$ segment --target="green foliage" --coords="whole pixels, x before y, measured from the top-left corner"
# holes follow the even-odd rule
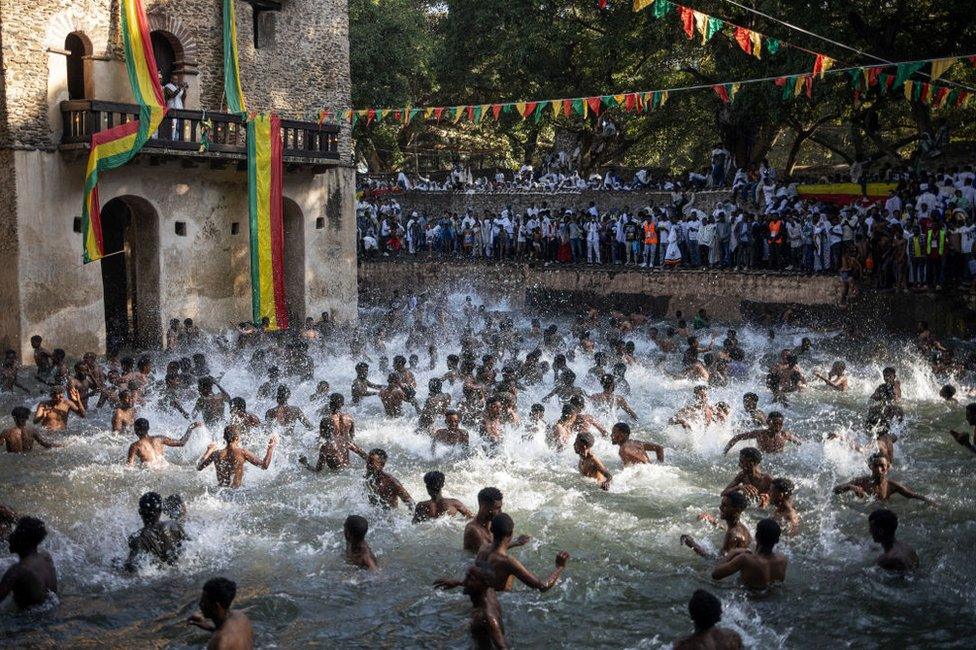
[[[650,8],[634,14],[630,2],[613,1],[605,12],[598,9],[596,0],[502,0],[498,2],[393,0],[349,0],[353,99],[355,107],[374,107],[472,104],[621,93],[810,72],[813,55],[787,47],[757,60],[741,51],[727,30],[705,44],[685,37],[675,12],[656,20]],[[596,119],[553,117],[548,109],[540,123],[505,114],[497,125],[490,117],[477,127],[466,123],[357,125],[357,150],[373,169],[392,168],[409,161],[420,169],[469,155],[510,166],[525,160],[537,161],[558,135],[570,135],[581,145],[583,169],[613,165],[662,167],[677,171],[698,167],[719,140],[743,163],[755,163],[768,156],[783,167],[910,155],[918,138],[946,120],[956,141],[976,138],[975,109],[938,109],[905,100],[900,89],[890,95],[867,92],[856,105],[848,75],[836,74],[815,82],[813,95],[783,100],[781,88],[769,83],[743,86],[733,102],[724,106],[711,90],[671,94],[667,105],[654,113],[629,114],[615,108],[607,111],[620,133],[610,140],[600,140]],[[842,3],[824,3],[820,0],[759,0],[753,3],[759,10],[890,61],[972,53],[976,48],[976,24],[970,0],[852,0]],[[696,2],[694,8],[836,59],[835,67],[877,64],[878,60],[791,30],[719,0]],[[976,74],[970,64],[956,64],[944,78],[976,88]]]

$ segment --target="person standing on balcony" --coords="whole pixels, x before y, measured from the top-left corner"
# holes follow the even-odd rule
[[[163,87],[164,98],[168,110],[183,110],[188,86],[187,82],[180,76],[173,75],[170,80]],[[170,140],[181,140],[182,132],[183,120],[179,119],[170,119],[171,129]],[[162,83],[162,76],[160,73],[160,80]]]

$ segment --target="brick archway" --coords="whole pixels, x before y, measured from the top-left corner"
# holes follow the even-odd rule
[[[195,75],[197,70],[199,47],[198,42],[189,30],[180,19],[160,12],[153,12],[148,13],[148,24],[150,32],[157,32],[166,37],[175,54],[173,73]]]

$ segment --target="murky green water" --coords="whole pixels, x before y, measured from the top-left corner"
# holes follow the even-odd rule
[[[687,531],[716,548],[721,534],[695,518],[700,511],[717,509],[718,493],[736,472],[735,455],[720,455],[726,439],[742,429],[741,395],[750,389],[765,397],[759,358],[799,341],[802,331],[781,331],[772,347],[761,333],[744,328],[739,337],[756,364],[751,381],[712,390],[712,400],[734,404],[735,423],[685,432],[665,422],[689,398],[692,384],[638,365],[628,370],[632,404],[641,416],[634,437],[662,442],[667,448],[667,464],[622,469],[610,442],[598,439],[596,452],[616,475],[609,494],[578,476],[573,452],[553,453],[540,441],[524,444],[514,434],[498,456],[432,456],[428,440],[414,433],[415,415],[394,423],[382,416],[376,399],[353,409],[361,447],[383,446],[390,454],[389,468],[416,498],[424,498],[422,473],[437,468],[448,474],[445,492],[475,507],[477,490],[491,484],[501,489],[518,534],[529,533],[536,541],[515,553],[535,573],[547,575],[560,548],[573,554],[564,579],[546,595],[519,588],[501,598],[509,641],[517,647],[662,647],[691,630],[685,607],[694,588],[709,588],[726,603],[725,624],[738,630],[752,647],[971,647],[969,624],[976,607],[972,481],[973,462],[944,432],[964,426],[962,409],[938,402],[938,383],[913,355],[887,339],[872,356],[848,349],[842,337],[815,333],[815,351],[802,367],[825,370],[834,358],[846,358],[852,378],[848,394],[809,389],[786,410],[787,426],[805,442],[764,462],[768,472],[795,480],[803,531],[781,545],[790,559],[787,582],[762,599],[749,599],[734,579],[718,584],[709,579],[710,564],[677,542]],[[362,488],[360,462],[344,473],[314,475],[297,464],[298,455],[315,456],[315,432],[285,436],[269,471],[248,468],[244,488],[232,499],[216,489],[212,468],[198,474],[194,466],[212,434],[198,431],[186,449],[171,450],[165,469],[127,469],[123,462],[131,438],[107,432],[110,413],[107,407],[61,436],[69,447],[22,456],[0,454],[0,501],[46,520],[51,532],[46,546],[55,557],[62,584],[61,607],[42,614],[15,614],[9,601],[0,612],[0,643],[44,647],[184,647],[205,644],[208,635],[184,624],[207,577],[223,574],[239,582],[237,605],[253,619],[260,647],[465,647],[469,604],[462,594],[434,592],[430,582],[443,575],[461,576],[470,558],[460,550],[462,520],[411,525],[406,510],[387,514],[368,507]],[[865,472],[865,456],[838,442],[822,442],[830,432],[857,432],[883,365],[896,364],[902,379],[907,415],[891,476],[938,500],[939,508],[897,498],[890,506],[901,516],[900,537],[917,548],[923,569],[909,577],[886,576],[871,566],[879,548],[870,543],[865,517],[874,504],[831,496],[832,485]],[[183,494],[189,511],[190,542],[180,566],[129,576],[114,571],[112,562],[126,553],[126,536],[139,528],[136,500],[146,490]],[[365,514],[371,522],[369,537],[384,570],[370,577],[343,564],[341,523],[351,513]],[[247,397],[251,411],[261,413],[272,405],[255,397],[257,384],[240,355],[221,357],[210,351],[209,362],[231,394]],[[321,355],[314,380],[325,379],[348,396],[354,359]],[[154,433],[183,434],[182,418],[149,410]],[[315,382],[293,385],[293,402],[304,407]],[[522,415],[545,391],[538,386],[519,397]],[[581,358],[570,366],[583,378],[592,360]],[[437,374],[444,374],[444,357],[458,345],[444,342]],[[8,394],[0,397],[4,413],[18,402]],[[402,336],[390,342],[389,354],[402,350]],[[429,371],[417,372],[423,398]],[[634,337],[640,354],[648,350],[644,337]],[[751,510],[745,518],[751,528],[761,515]],[[554,400],[547,409],[547,422],[558,414]],[[599,390],[591,378],[585,381],[588,393]],[[263,454],[263,439],[250,446]],[[616,415],[601,414],[608,426]]]

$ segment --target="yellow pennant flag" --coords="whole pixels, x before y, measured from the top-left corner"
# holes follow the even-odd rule
[[[424,109],[424,120],[428,120],[432,118],[434,114],[434,110],[433,107],[428,107]]]
[[[618,107],[624,107],[626,99],[626,94],[618,94],[613,96],[616,103]]]
[[[669,91],[665,90],[664,91],[660,91],[660,100],[659,107],[663,107],[667,101],[669,97]]]
[[[634,0],[633,5],[633,11],[638,12],[653,4],[654,4],[655,0]]]
[[[524,119],[527,117],[525,113],[526,102],[516,102],[515,104],[516,110],[520,116]]]
[[[762,45],[762,38],[761,34],[754,32],[750,32],[749,36],[752,49],[752,53],[757,59],[761,59]]]
[[[552,100],[550,103],[552,110],[554,119],[558,117],[562,108],[562,100]]]
[[[696,30],[700,33],[703,39],[703,43],[707,42],[708,15],[702,13],[697,11],[693,11],[693,16]]]
[[[935,80],[940,78],[946,70],[952,66],[958,59],[956,58],[945,58],[932,61],[931,68],[931,79]]]
[[[806,81],[805,77],[801,76],[797,76],[795,80],[794,93],[794,97],[797,97],[801,95],[804,89]]]
[[[913,97],[914,82],[910,80],[904,82],[904,94],[907,100],[912,101]]]
[[[731,101],[739,91],[741,87],[741,83],[733,83],[730,90],[729,95]]]

